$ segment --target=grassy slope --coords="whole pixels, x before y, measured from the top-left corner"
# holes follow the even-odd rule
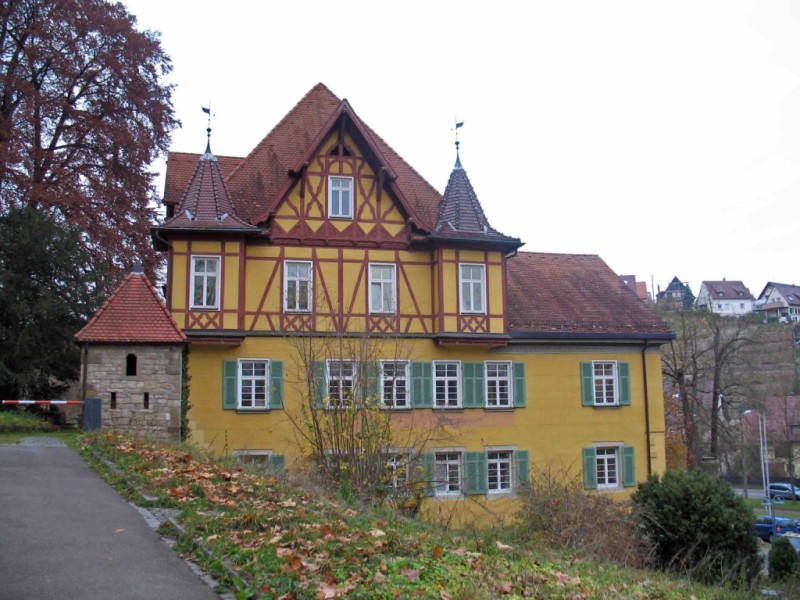
[[[100,433],[82,438],[83,451],[95,466],[112,484],[141,504],[144,493],[152,505],[181,508],[180,524],[185,533],[178,536],[178,549],[237,592],[237,598],[336,598],[380,598],[425,597],[442,599],[516,597],[557,598],[736,598],[730,591],[696,585],[649,571],[625,569],[609,564],[599,564],[528,541],[515,540],[513,530],[451,532],[382,510],[351,506],[332,498],[193,453],[185,447],[166,447],[108,433]],[[115,471],[96,459],[97,455],[113,462]]]

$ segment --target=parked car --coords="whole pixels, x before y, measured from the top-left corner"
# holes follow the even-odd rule
[[[769,497],[773,499],[792,500],[800,500],[800,487],[791,485],[790,483],[770,483],[768,490],[769,490]]]
[[[773,518],[768,516],[757,516],[754,526],[754,533],[765,542],[770,542],[773,537],[779,537],[784,535],[789,532],[795,532],[797,525],[796,521],[792,519],[777,516]]]

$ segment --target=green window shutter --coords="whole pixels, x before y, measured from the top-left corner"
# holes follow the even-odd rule
[[[517,484],[529,483],[529,450],[515,450],[516,474]]]
[[[624,446],[622,449],[622,463],[623,485],[625,487],[632,487],[636,485],[635,459],[633,446]]]
[[[593,370],[593,366],[591,362],[583,362],[580,364],[581,372],[581,379],[582,401],[582,406],[594,406],[594,393]]]
[[[238,375],[238,360],[223,360],[223,409],[228,410],[235,410],[237,407],[237,401],[238,387],[237,383]]]
[[[433,404],[432,362],[412,362],[411,365],[411,399],[413,408],[432,408]]]
[[[270,363],[270,382],[269,409],[283,409],[284,379],[284,366],[283,361],[272,360]]]
[[[584,487],[587,489],[596,489],[597,485],[597,474],[596,470],[597,466],[596,459],[596,452],[594,448],[584,448],[583,453]]]
[[[314,408],[320,409],[324,407],[323,403],[327,393],[326,368],[325,361],[314,361],[312,366],[313,378],[313,382],[309,382],[312,388],[312,398]]]
[[[281,476],[285,474],[285,455],[273,454],[270,458],[269,466],[276,474]]]
[[[434,453],[429,452],[425,452],[420,455],[420,459],[422,467],[422,486],[424,495],[429,496],[434,496],[435,480]]]
[[[477,495],[486,494],[488,490],[487,471],[487,461],[485,452],[480,451],[478,452],[465,452],[465,492],[469,495]]]
[[[513,392],[514,408],[526,407],[526,392],[525,369],[525,363],[513,363]]]
[[[462,403],[464,408],[484,408],[486,405],[484,375],[484,367],[483,363],[472,363],[464,362],[462,365]]]
[[[380,393],[380,363],[376,361],[371,361],[366,364],[366,387],[367,399],[371,405],[375,402],[381,402]]]
[[[619,402],[620,406],[631,406],[631,401],[630,372],[629,363],[625,362],[618,362]]]

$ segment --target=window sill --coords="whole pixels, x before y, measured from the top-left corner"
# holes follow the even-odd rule
[[[284,314],[313,314],[313,311],[309,309],[292,309],[284,308],[283,310]]]
[[[486,496],[487,500],[495,500],[512,498],[516,497],[516,493],[512,490],[506,491],[491,491],[487,492]]]
[[[463,412],[464,408],[463,406],[435,406],[435,405],[431,408],[435,411],[456,412]]]
[[[382,406],[381,409],[382,411],[393,412],[409,412],[413,410],[413,407],[409,406],[398,407],[390,406]]]
[[[242,408],[240,407],[236,409],[236,414],[249,414],[268,413],[275,409],[265,408]]]
[[[194,306],[190,306],[189,310],[192,312],[216,312],[220,311],[220,307],[212,307]]]
[[[487,406],[486,405],[485,410],[491,412],[512,412],[517,408],[513,406],[509,406],[491,407]]]

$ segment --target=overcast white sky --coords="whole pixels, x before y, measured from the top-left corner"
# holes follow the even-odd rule
[[[800,2],[723,0],[494,2],[439,1],[359,2],[345,0],[290,2],[125,0],[141,27],[161,31],[163,45],[174,62],[175,111],[184,126],[174,134],[172,150],[203,152],[206,122],[200,105],[213,104],[212,149],[218,155],[245,156],[313,85],[323,81],[439,191],[443,191],[455,159],[453,120],[465,120],[460,136],[462,161],[492,226],[527,243],[522,250],[600,255],[618,274],[632,274],[662,290],[675,275],[690,283],[696,295],[703,280],[741,279],[756,297],[767,281],[800,283]]]

